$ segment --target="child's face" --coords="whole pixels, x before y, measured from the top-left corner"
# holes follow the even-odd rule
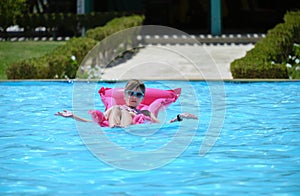
[[[130,107],[134,107],[134,108],[138,106],[141,102],[143,99],[144,95],[140,88],[136,88],[132,90],[125,90],[125,99],[126,105]]]

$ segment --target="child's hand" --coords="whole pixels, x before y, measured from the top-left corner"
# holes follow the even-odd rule
[[[62,112],[58,112],[54,115],[65,117],[73,117],[73,113],[69,111],[65,110]]]
[[[178,114],[176,118],[173,119],[169,122],[173,123],[171,122],[182,121],[184,119],[198,119],[198,117],[192,114],[186,113],[181,113],[183,114]]]

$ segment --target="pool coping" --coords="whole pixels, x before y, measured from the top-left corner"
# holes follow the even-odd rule
[[[173,79],[163,79],[163,78],[155,80],[146,78],[140,80],[147,81],[197,81],[216,82],[300,82],[300,79],[211,79],[193,78],[185,80],[175,78]],[[67,83],[76,82],[120,82],[129,81],[127,80],[109,80],[89,79],[91,80],[85,79],[68,79],[70,80],[62,79],[19,79],[11,80],[7,79],[9,80],[0,80],[0,83],[5,82],[69,82]]]

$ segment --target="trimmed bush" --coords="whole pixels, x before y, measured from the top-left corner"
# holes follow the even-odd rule
[[[18,62],[10,66],[6,71],[8,79],[62,79],[66,77],[71,78],[75,78],[77,70],[79,66],[79,62],[81,62],[85,56],[97,43],[96,41],[88,38],[72,38],[63,46],[58,47],[57,49],[50,53],[40,58],[29,59]]]
[[[261,78],[262,74],[265,78],[274,79],[286,79],[287,77],[287,69],[285,64],[273,64],[266,62],[260,61],[256,61],[254,64],[253,61],[247,61],[247,59],[240,59],[233,61],[231,64],[231,71],[234,79],[235,78],[247,78],[252,79]]]
[[[28,59],[30,60],[24,60],[18,63],[16,63],[12,64],[6,71],[8,77],[9,75],[8,79],[35,79],[37,75],[37,68],[35,64],[34,66],[34,60],[32,59]]]
[[[92,13],[81,15],[77,15],[80,27],[85,27],[85,29],[92,29],[101,26],[103,26],[108,22],[113,19],[117,17],[121,17],[126,15],[129,13],[121,12],[92,12]]]
[[[252,50],[248,51],[245,57],[236,60],[231,63],[230,69],[232,74],[234,78],[270,78],[274,79],[279,78],[291,78],[291,70],[288,70],[287,65],[289,58],[293,53],[294,49],[293,50],[294,43],[299,40],[300,24],[300,11],[296,12],[288,12],[284,17],[285,23],[281,23],[275,26],[273,29],[269,30],[265,38],[259,41]]]
[[[286,63],[290,79],[300,79],[300,45],[296,44],[295,44],[293,48],[293,51],[291,55],[289,55],[288,62]]]
[[[98,27],[94,29],[91,29],[86,32],[86,37],[88,37],[92,39],[100,41],[109,36],[117,32],[131,27],[143,25],[144,16],[136,15],[132,15],[134,16],[126,16],[118,18],[116,18],[108,22],[105,26],[101,27]]]
[[[100,37],[95,36],[86,36],[88,37],[73,38],[66,42],[66,44],[57,48],[53,51],[43,57],[25,60],[20,61],[8,67],[6,71],[8,79],[54,79],[75,78],[78,69],[80,64],[88,52],[101,40]],[[143,16],[131,16],[127,17],[116,18],[103,27],[95,28],[97,29],[102,28],[104,33],[104,37],[108,36],[118,31],[137,25],[141,25],[144,18]],[[92,35],[98,34],[100,32],[96,31],[90,31]]]
[[[296,43],[300,43],[300,21],[299,23],[300,19],[300,11],[295,11],[293,12],[287,12],[289,13],[285,14],[284,19],[286,26],[289,26],[287,27],[293,30],[294,39]]]

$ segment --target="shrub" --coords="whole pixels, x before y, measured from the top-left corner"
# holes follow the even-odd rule
[[[88,52],[90,50],[95,46],[97,42],[94,40],[87,38],[82,37],[80,38],[73,38],[67,42],[64,46],[60,46],[59,48],[48,55],[47,60],[48,58],[46,67],[50,68],[49,69],[48,78],[62,78],[60,79],[67,77],[71,78],[75,78],[77,69],[78,69],[80,63]]]
[[[288,69],[289,77],[292,79],[299,79],[300,77],[300,45],[296,44],[295,44],[293,48],[293,52],[289,55],[288,60],[286,63],[287,69]]]
[[[143,16],[131,16],[127,17],[116,18],[103,27],[100,27],[90,31],[89,36],[77,38],[73,38],[66,42],[66,44],[57,48],[43,57],[20,61],[8,67],[6,72],[8,79],[44,79],[46,78],[51,79],[55,78],[60,79],[64,79],[65,77],[72,78],[76,78],[76,73],[78,69],[80,64],[84,58],[87,53],[97,44],[101,37],[103,38],[108,36],[118,31],[131,27],[135,25],[141,25],[144,18]],[[103,33],[100,37],[97,35]],[[100,31],[97,29],[102,29]]]
[[[277,79],[286,79],[287,77],[287,69],[285,65],[286,64],[272,64],[267,62],[261,61],[254,62],[252,61],[247,61],[247,59],[239,59],[232,62],[230,69],[234,78],[251,78],[249,79],[261,78],[262,74],[264,78]]]
[[[86,37],[88,37],[92,39],[100,41],[116,32],[126,29],[131,27],[138,26],[142,25],[144,18],[144,16],[136,15],[132,15],[134,16],[126,16],[118,18],[116,18],[108,22],[105,26],[101,27],[96,27],[98,28],[88,30],[86,33]]]
[[[35,66],[32,61],[33,60],[24,60],[18,63],[15,63],[10,66],[9,69],[6,70],[7,74],[10,77],[7,79],[33,79],[35,78],[37,74],[37,70]]]
[[[59,47],[52,52],[42,57],[27,60],[23,60],[14,64],[7,69],[7,79],[44,79],[46,78],[51,79],[57,78],[58,79],[62,79],[66,77],[73,78],[76,76],[76,72],[79,66],[79,62],[81,62],[86,54],[96,45],[97,41],[87,38],[73,38],[64,45]]]
[[[293,47],[294,43],[298,40],[299,36],[300,26],[300,11],[298,12],[288,12],[284,17],[285,23],[281,23],[275,26],[273,29],[269,30],[265,38],[259,41],[252,50],[248,51],[245,57],[236,60],[231,63],[230,69],[234,78],[289,78],[290,71],[287,70],[286,61],[287,63],[289,57],[293,52]]]
[[[85,29],[90,29],[95,28],[100,26],[104,26],[107,22],[117,17],[120,17],[126,15],[126,13],[120,12],[92,12],[92,13],[80,15],[76,16],[78,17],[78,21],[81,27],[85,27]]]
[[[300,43],[300,15],[300,11],[294,11],[290,12],[287,12],[287,14],[285,14],[284,19],[286,26],[293,30],[294,40],[296,43]]]

